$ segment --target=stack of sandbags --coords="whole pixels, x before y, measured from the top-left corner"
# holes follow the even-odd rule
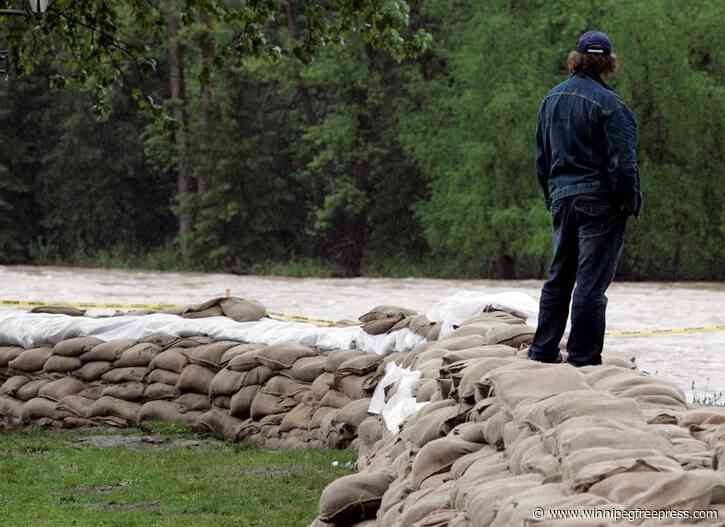
[[[260,303],[253,300],[234,297],[218,297],[202,303],[165,311],[167,313],[180,315],[185,318],[193,319],[220,316],[224,316],[232,319],[238,322],[246,322],[257,321],[267,316],[266,308]]]
[[[358,468],[362,471],[333,482],[321,495],[319,516],[312,526],[446,527],[495,527],[513,525],[538,525],[532,518],[536,508],[552,509],[610,507],[625,509],[668,509],[725,511],[725,472],[713,470],[721,467],[725,443],[725,412],[687,409],[682,392],[669,383],[633,371],[628,365],[575,368],[565,364],[549,365],[522,359],[511,347],[483,344],[469,335],[422,347],[404,361],[410,365],[438,364],[438,384],[429,404],[407,420],[398,434],[387,433],[380,418],[369,417],[360,424]],[[614,525],[603,521],[591,525]],[[646,525],[675,525],[653,522]]]

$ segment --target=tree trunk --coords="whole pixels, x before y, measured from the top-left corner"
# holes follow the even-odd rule
[[[204,29],[200,39],[202,66],[206,71],[202,77],[200,99],[200,111],[202,158],[204,162],[210,160],[209,146],[211,139],[211,117],[213,94],[213,86],[211,74],[215,57],[216,49],[213,31],[213,19],[206,11],[202,9],[200,16]],[[208,175],[209,165],[205,163],[201,173],[197,175],[198,193],[203,194],[209,189]]]
[[[180,205],[179,214],[179,236],[181,244],[182,254],[187,255],[187,243],[191,225],[191,218],[185,204],[191,189],[188,159],[187,138],[186,92],[184,74],[184,60],[183,47],[179,39],[179,21],[175,0],[169,0],[168,5],[167,23],[168,27],[169,78],[170,95],[173,107],[173,114],[176,124],[174,139],[176,150],[177,198]]]

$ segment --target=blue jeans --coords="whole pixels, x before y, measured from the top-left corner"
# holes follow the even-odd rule
[[[528,352],[529,358],[544,362],[560,362],[559,345],[565,331],[571,297],[574,289],[571,318],[572,324],[567,346],[568,362],[575,366],[600,365],[606,324],[605,319],[607,300],[605,293],[613,279],[622,250],[627,216],[623,214],[607,194],[584,194],[561,199],[552,204],[554,254],[548,279],[542,288],[538,325],[534,341]]]

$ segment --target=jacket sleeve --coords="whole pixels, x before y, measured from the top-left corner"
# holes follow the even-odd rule
[[[609,179],[622,207],[628,213],[638,217],[641,207],[642,199],[637,158],[637,124],[634,115],[621,101],[617,100],[613,110],[605,115],[604,126],[607,148],[607,170]]]
[[[539,112],[538,117],[537,136],[537,153],[536,160],[537,176],[540,184],[543,191],[545,203],[547,210],[551,209],[551,198],[550,198],[548,182],[550,170],[550,162],[548,152],[546,146],[546,140],[543,128],[543,121],[542,116],[543,106]]]

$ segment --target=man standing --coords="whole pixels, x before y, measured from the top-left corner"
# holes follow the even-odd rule
[[[575,366],[600,365],[605,331],[606,291],[613,279],[622,249],[627,216],[640,214],[641,198],[637,160],[637,127],[634,115],[604,80],[617,69],[617,61],[608,35],[593,30],[582,35],[568,58],[569,79],[555,87],[544,99],[540,107],[537,137],[537,174],[543,190],[546,204],[552,215],[554,255],[549,277],[542,290],[538,326],[534,341],[528,352],[531,359],[546,362],[560,362],[559,345],[565,330],[573,290],[570,336],[567,343],[568,362]]]

